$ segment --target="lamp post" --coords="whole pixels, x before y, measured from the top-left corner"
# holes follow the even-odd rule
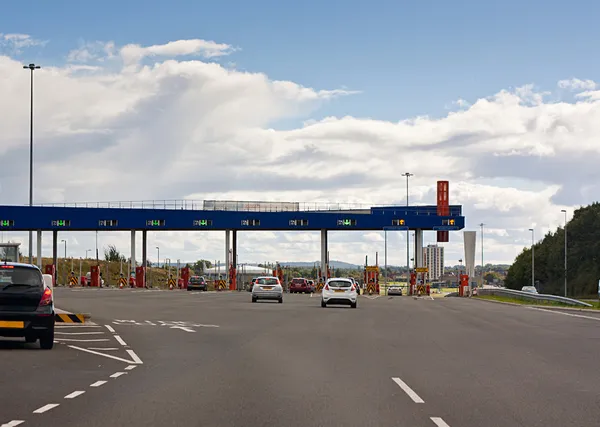
[[[67,242],[65,239],[61,239],[61,243],[64,243],[64,250],[65,268],[65,285],[67,284],[68,280],[68,274],[66,262],[67,262]]]
[[[567,266],[567,211],[564,209],[560,211],[564,213],[565,220],[564,231],[564,297],[567,297],[567,271],[568,273]]]
[[[532,270],[532,286],[535,287],[535,281],[534,262],[534,230],[535,229],[531,228],[528,230],[531,231],[532,239],[532,262],[531,266]]]
[[[483,286],[484,282],[484,251],[483,247],[484,239],[483,232],[484,234],[484,223],[480,223],[481,231],[481,286]]]
[[[92,250],[91,249],[87,249],[86,252],[85,260],[86,259],[87,261],[88,257],[88,252]]]
[[[29,206],[33,206],[33,115],[34,93],[33,88],[34,74],[34,70],[42,68],[40,66],[32,63],[31,64],[23,66],[23,69],[26,69],[30,70],[30,148],[29,165],[30,169],[29,171],[30,175],[29,192]],[[29,230],[29,263],[32,264],[33,262],[33,245],[32,230]]]
[[[410,253],[409,255],[410,241],[409,230],[407,227],[407,232],[406,236],[407,240],[407,286],[410,282]],[[405,172],[402,176],[406,176],[406,205],[408,208],[409,204],[409,177],[414,176],[414,174],[407,172]]]

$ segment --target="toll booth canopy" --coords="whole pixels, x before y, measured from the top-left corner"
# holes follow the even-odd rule
[[[0,243],[0,261],[15,262],[19,262],[19,249],[20,243]]]

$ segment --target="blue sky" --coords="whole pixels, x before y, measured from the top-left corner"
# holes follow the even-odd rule
[[[81,40],[113,40],[119,45],[134,43],[145,45],[160,44],[179,39],[201,38],[239,46],[242,50],[222,60],[235,62],[239,69],[265,72],[273,79],[284,79],[321,89],[345,86],[365,93],[335,100],[317,112],[314,119],[329,115],[349,115],[395,120],[423,114],[438,117],[445,114],[452,101],[461,98],[469,101],[496,93],[500,89],[533,83],[546,90],[553,90],[558,80],[574,76],[584,79],[595,79],[600,65],[595,44],[600,37],[599,13],[600,2],[578,0],[569,2],[504,0],[500,2],[462,1],[351,1],[302,0],[295,5],[278,0],[194,1],[161,1],[143,0],[87,2],[73,1],[3,1],[0,17],[0,33],[25,33],[51,42],[35,53],[29,50],[23,60],[58,62]]]

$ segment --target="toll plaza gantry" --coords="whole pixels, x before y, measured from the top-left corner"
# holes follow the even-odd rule
[[[226,233],[226,244],[225,253],[227,277],[230,289],[236,289],[237,231],[321,231],[321,270],[321,280],[325,281],[328,269],[328,231],[358,231],[413,230],[415,235],[415,268],[423,268],[423,231],[437,231],[437,242],[449,242],[449,231],[464,229],[465,219],[460,205],[449,205],[449,181],[437,181],[437,205],[419,206],[384,206],[365,209],[351,209],[329,205],[324,208],[315,205],[301,208],[300,203],[272,202],[207,201],[201,202],[184,201],[160,202],[104,202],[76,204],[26,206],[0,205],[0,231],[37,231],[37,258],[40,269],[42,256],[42,231],[53,231],[53,264],[44,270],[56,276],[58,232],[63,231],[131,231],[131,263],[135,266],[136,231],[142,231],[142,266],[136,268],[136,287],[146,286],[147,231],[183,231],[220,230]],[[92,269],[92,276],[98,269]]]

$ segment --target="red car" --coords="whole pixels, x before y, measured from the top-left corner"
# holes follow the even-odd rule
[[[314,290],[313,286],[311,286],[308,280],[304,278],[293,278],[290,284],[289,291],[291,293],[310,293],[314,291]]]

